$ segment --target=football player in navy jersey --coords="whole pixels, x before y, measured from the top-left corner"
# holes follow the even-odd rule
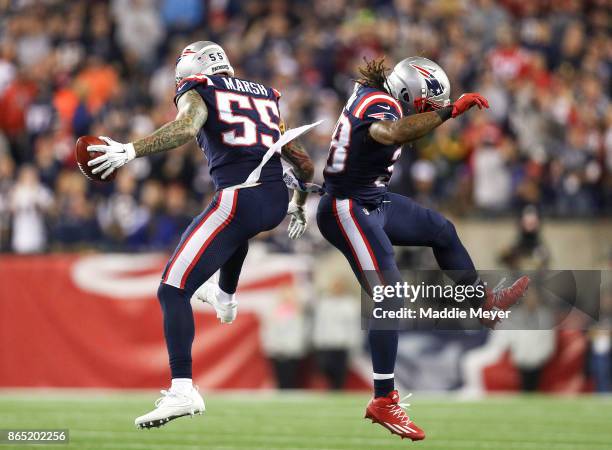
[[[363,288],[370,293],[374,284],[392,284],[402,279],[394,258],[393,246],[430,246],[440,267],[457,283],[483,287],[469,255],[462,244],[452,223],[439,213],[423,207],[407,197],[388,192],[388,183],[395,163],[400,156],[401,146],[422,137],[446,121],[459,116],[474,106],[488,108],[488,101],[478,93],[463,94],[454,103],[450,103],[450,83],[442,68],[432,61],[421,57],[410,57],[399,62],[388,76],[382,60],[371,61],[360,71],[362,76],[345,106],[334,130],[324,175],[326,193],[320,201],[317,213],[317,222],[322,235],[345,255]],[[394,385],[394,370],[398,341],[398,330],[371,327],[367,335],[372,355],[374,395],[366,410],[366,417],[380,424],[395,434],[415,440],[424,439],[425,433],[406,415]],[[494,291],[483,289],[486,293],[477,306],[489,311],[506,310],[521,298],[529,283],[529,277],[521,277],[511,287]],[[495,321],[482,321],[489,327],[495,326]],[[397,307],[398,301],[392,302],[390,307]]]
[[[262,84],[236,77],[224,50],[214,42],[200,41],[185,47],[177,61],[175,102],[178,110],[176,118],[148,136],[126,145],[102,136],[107,145],[89,145],[88,150],[104,154],[89,161],[93,173],[101,173],[103,179],[134,158],[174,149],[195,138],[206,156],[216,192],[211,203],[188,227],[164,271],[157,294],[163,311],[164,328],[172,377],[170,390],[163,390],[154,410],[136,419],[135,424],[142,428],[156,427],[182,416],[204,413],[204,401],[192,382],[191,348],[194,337],[194,322],[190,301],[192,295],[214,307],[221,322],[230,324],[236,317],[237,303],[234,297],[242,265],[247,253],[249,239],[261,232],[275,228],[288,213],[291,217],[289,228],[290,239],[299,238],[306,228],[304,205],[307,193],[296,190],[290,204],[279,155],[269,149],[280,137],[283,126],[279,112],[279,92]],[[313,165],[307,154],[296,141],[291,141],[281,148],[281,156],[289,162],[300,181],[309,182],[313,175]],[[207,281],[218,269],[220,273],[218,283]]]

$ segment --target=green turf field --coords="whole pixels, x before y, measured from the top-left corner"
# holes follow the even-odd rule
[[[74,391],[66,392],[0,391],[0,428],[68,428],[71,432],[69,446],[51,445],[0,445],[0,449],[120,449],[124,450],[229,449],[365,449],[369,450],[407,448],[461,450],[492,449],[574,450],[587,449],[612,449],[612,397],[580,397],[562,398],[540,397],[499,397],[476,401],[461,401],[444,398],[413,396],[410,412],[427,433],[426,441],[415,443],[400,439],[382,428],[362,419],[366,395],[303,394],[299,393],[280,394],[240,393],[206,395],[207,411],[204,416],[179,419],[160,429],[138,430],[133,427],[133,418],[147,411],[157,396],[153,393],[133,393]]]

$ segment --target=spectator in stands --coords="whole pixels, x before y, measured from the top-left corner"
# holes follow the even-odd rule
[[[17,180],[9,195],[9,207],[12,214],[12,250],[16,253],[38,253],[44,251],[48,246],[47,225],[47,217],[53,205],[53,197],[51,191],[40,182],[36,167],[29,165],[23,165],[19,170]]]
[[[151,69],[155,67],[156,56],[158,47],[164,38],[165,33],[164,24],[161,19],[156,0],[112,0],[112,12],[117,24],[117,41],[121,47],[127,60],[132,62],[136,65],[140,65],[142,69]]]
[[[504,331],[504,324],[500,325],[500,333],[503,333],[512,362],[519,371],[522,391],[531,392],[538,390],[542,370],[554,353],[556,341],[556,330],[552,328],[554,324],[552,314],[546,306],[540,303],[537,290],[531,289],[519,307],[514,309],[512,315],[512,322],[521,329],[511,329]]]
[[[550,252],[546,245],[541,238],[541,221],[537,209],[531,205],[524,208],[519,223],[518,234],[514,243],[500,255],[500,261],[511,269],[524,269],[538,270],[547,268],[550,260]]]
[[[115,182],[116,186],[116,190],[98,210],[98,218],[100,225],[112,246],[123,246],[129,248],[132,246],[138,246],[138,242],[139,230],[146,224],[148,217],[147,211],[138,202],[136,198],[137,183],[131,172],[127,170],[119,171]]]
[[[415,188],[415,193],[412,197],[420,204],[427,207],[435,207],[435,201],[433,196],[436,178],[436,169],[433,163],[427,160],[422,159],[415,162],[411,168],[411,172],[412,182]]]
[[[544,216],[587,217],[612,213],[612,108],[610,97],[609,31],[603,2],[536,2],[469,0],[462,2],[385,0],[377,2],[291,2],[287,0],[236,2],[129,0],[74,1],[56,0],[48,2],[0,2],[0,127],[16,165],[37,164],[44,185],[55,186],[60,169],[75,168],[71,148],[77,136],[85,134],[111,135],[128,142],[173,117],[174,66],[179,49],[194,39],[217,39],[226,46],[238,70],[282,91],[281,113],[290,127],[327,116],[328,122],[303,138],[312,154],[319,180],[324,166],[334,121],[352,88],[356,67],[366,58],[387,54],[388,66],[404,56],[419,53],[439,61],[450,77],[453,95],[474,89],[487,94],[492,108],[465,121],[450,121],[405,153],[392,179],[392,188],[464,215],[479,211],[505,216],[528,204],[536,204]],[[155,180],[165,186],[178,183],[186,188],[186,204],[195,204],[212,191],[201,153],[191,143],[185,149],[139,161],[133,168],[134,188],[129,195],[137,209],[144,181]],[[100,211],[117,190],[90,186],[85,199]],[[436,177],[425,196],[411,175],[422,174],[422,160],[434,165]],[[147,233],[145,246],[162,244],[150,242],[156,237]],[[109,240],[118,246],[128,245],[126,240]],[[103,225],[104,233],[114,234]]]
[[[176,184],[171,184],[165,191],[165,203],[153,223],[153,234],[150,240],[152,248],[172,249],[177,244],[182,230],[186,229],[192,219],[188,211],[187,196],[186,190],[180,185]]]
[[[56,180],[61,169],[61,164],[56,157],[53,136],[48,134],[38,136],[34,142],[34,162],[38,170],[40,179],[43,184],[50,189],[53,189]]]
[[[485,137],[482,143],[475,148],[474,153],[474,200],[477,207],[485,212],[496,213],[507,209],[510,204],[512,196],[512,181],[507,152],[504,152],[503,144],[495,141],[488,137]]]
[[[329,290],[318,296],[314,304],[312,339],[316,359],[320,370],[325,376],[332,390],[343,389],[348,371],[349,353],[357,347],[361,341],[360,322],[360,307],[359,300],[351,292],[352,285],[346,278],[339,276],[329,280]]]
[[[588,371],[593,379],[596,391],[604,393],[612,391],[612,270],[612,247],[608,251],[608,270],[603,272],[599,317],[598,322],[591,328],[589,333],[590,343],[590,358],[588,364]]]
[[[10,236],[12,212],[10,206],[10,197],[13,184],[15,165],[12,159],[6,150],[0,150],[0,251],[8,251],[10,248]]]
[[[57,180],[56,189],[57,200],[55,208],[53,234],[55,238],[55,247],[61,250],[73,250],[88,246],[97,245],[100,241],[100,230],[95,215],[95,206],[87,198],[87,180],[74,171],[62,171]]]
[[[300,387],[300,367],[306,355],[306,334],[307,330],[303,307],[298,298],[299,293],[292,289],[287,288],[281,292],[274,308],[268,310],[263,318],[261,334],[262,343],[265,352],[272,362],[279,389],[294,389]]]
[[[520,387],[523,391],[531,392],[538,390],[541,372],[544,367],[554,353],[556,342],[556,332],[553,328],[553,319],[549,309],[540,304],[536,289],[530,289],[525,300],[518,308],[514,308],[510,319],[505,321],[495,330],[491,332],[485,345],[476,348],[467,352],[461,362],[462,377],[464,381],[463,392],[469,395],[480,394],[484,392],[483,372],[484,368],[499,361],[505,353],[509,351],[511,361],[519,373]]]

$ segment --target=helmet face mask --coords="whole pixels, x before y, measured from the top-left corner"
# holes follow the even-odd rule
[[[436,63],[426,58],[420,57],[410,57],[399,62],[387,78],[386,86],[389,93],[401,103],[404,110],[405,115],[435,110],[450,105],[450,83],[443,69]]]
[[[234,76],[234,71],[225,52],[222,47],[215,43],[210,41],[197,41],[184,48],[177,60],[175,72],[175,79],[177,86],[183,78],[197,74],[212,75],[224,73],[230,76]]]
[[[436,102],[432,100],[425,97],[421,97],[414,100],[414,111],[417,113],[434,111],[443,108],[445,105]]]

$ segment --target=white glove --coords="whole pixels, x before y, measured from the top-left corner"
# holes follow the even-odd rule
[[[284,171],[283,175],[283,179],[287,187],[292,190],[297,191],[312,193],[324,194],[322,187],[316,184],[303,182],[299,179],[292,168],[289,168]]]
[[[287,214],[291,217],[290,222],[288,228],[288,232],[289,238],[293,240],[297,239],[302,236],[305,231],[307,227],[307,221],[304,206],[297,205],[294,201],[289,203],[288,208]]]
[[[100,152],[104,154],[95,158],[88,162],[89,167],[97,166],[92,171],[93,175],[104,171],[100,178],[106,179],[113,171],[135,158],[135,150],[132,143],[124,144],[115,141],[105,136],[98,137],[108,145],[91,145],[87,147],[87,151],[92,152]]]

